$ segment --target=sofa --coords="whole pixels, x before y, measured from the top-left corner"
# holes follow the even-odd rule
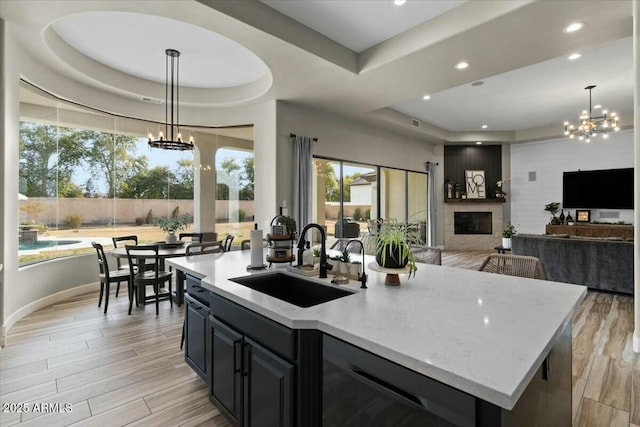
[[[634,261],[633,257],[634,247],[633,242],[620,239],[588,238],[569,236],[560,237],[556,236],[523,234],[512,237],[512,254],[533,256],[541,259],[544,264],[549,280],[577,284],[585,285],[591,289],[610,291],[634,295]]]

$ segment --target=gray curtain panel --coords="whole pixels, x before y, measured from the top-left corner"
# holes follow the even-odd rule
[[[294,143],[294,178],[293,210],[292,215],[296,222],[299,230],[311,222],[312,182],[312,138],[304,136],[296,136]]]
[[[436,205],[435,201],[436,191],[435,185],[436,181],[436,164],[431,162],[426,162],[426,168],[428,176],[427,191],[427,220],[428,224],[427,237],[427,246],[435,246],[436,220]]]

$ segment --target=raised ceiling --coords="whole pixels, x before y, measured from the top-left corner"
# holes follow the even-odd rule
[[[404,6],[395,6],[393,0],[354,1],[308,0],[301,2],[272,0],[214,1],[110,1],[35,1],[1,2],[0,15],[33,58],[51,71],[119,96],[163,98],[163,52],[168,46],[186,51],[181,69],[194,71],[194,75],[181,75],[181,82],[194,88],[183,92],[180,99],[203,109],[255,104],[281,99],[329,111],[432,142],[477,141],[516,142],[534,138],[561,136],[562,121],[574,119],[587,105],[586,85],[595,84],[594,101],[621,114],[623,128],[631,123],[633,110],[632,35],[631,0],[587,1],[485,1],[449,2],[408,0]],[[244,52],[260,59],[231,66],[232,60],[224,60],[224,79],[211,71],[222,49],[213,46],[213,39],[233,41],[241,46],[226,53]],[[154,21],[190,27],[190,31],[173,30],[164,35],[148,36]],[[574,20],[586,23],[584,30],[566,35],[561,29]],[[187,67],[186,52],[205,64]],[[453,66],[463,59],[471,64],[465,71],[455,70]],[[576,51],[583,54],[576,62],[565,59]],[[420,120],[420,128],[411,127],[411,118]],[[425,94],[431,95],[430,101],[422,101]]]

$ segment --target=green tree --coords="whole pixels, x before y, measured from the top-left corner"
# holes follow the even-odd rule
[[[361,173],[356,171],[353,175],[345,176],[343,180],[343,196],[344,202],[349,202],[351,201],[350,192],[351,187],[350,184],[354,181],[361,177]]]
[[[194,172],[193,161],[188,159],[184,159],[177,162],[177,167],[173,172],[175,180],[171,186],[170,191],[171,197],[175,199],[193,199],[194,189]]]
[[[81,136],[84,140],[85,145],[88,147],[86,154],[87,161],[92,170],[94,176],[101,176],[107,185],[107,190],[106,197],[110,198],[118,194],[121,186],[127,177],[127,166],[134,160],[130,153],[135,149],[137,142],[137,138],[123,135],[99,132],[89,130],[81,131]]]
[[[250,156],[243,159],[242,166],[238,164],[235,157],[226,157],[221,164],[220,172],[229,177],[229,181],[235,183],[239,189],[238,200],[254,200],[254,156]],[[218,184],[218,200],[228,200],[230,196],[229,187],[223,183]]]
[[[327,162],[325,165],[324,175],[325,179],[325,201],[336,202],[340,201],[340,193],[339,182],[334,168],[331,163]]]
[[[25,194],[30,197],[53,197],[57,195],[60,189],[66,188],[71,183],[74,170],[80,163],[85,154],[85,147],[79,132],[72,129],[37,123],[20,122],[20,131],[19,142],[21,163],[20,168],[20,177],[26,184]]]
[[[145,169],[141,170],[127,178],[126,185],[123,185],[120,197],[124,198],[141,199],[165,199],[170,197],[170,183],[176,179],[174,175],[167,166],[157,166],[151,169]]]

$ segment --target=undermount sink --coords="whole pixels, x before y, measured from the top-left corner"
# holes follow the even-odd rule
[[[229,279],[232,281],[273,297],[297,306],[306,308],[320,304],[353,294],[354,292],[339,288],[321,284],[304,278],[278,272],[263,274]]]

